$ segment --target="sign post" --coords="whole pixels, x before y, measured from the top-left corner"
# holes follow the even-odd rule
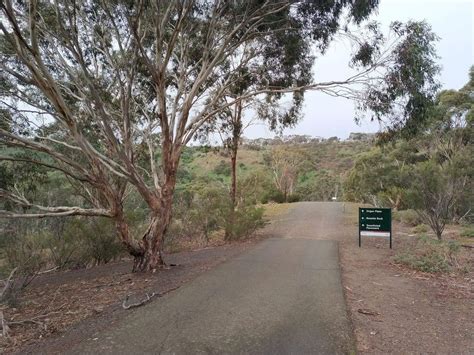
[[[391,208],[367,208],[359,208],[359,247],[361,247],[361,236],[378,237],[385,237],[389,238],[389,242],[390,250],[392,247],[392,237]]]

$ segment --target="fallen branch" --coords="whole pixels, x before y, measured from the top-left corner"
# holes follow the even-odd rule
[[[358,309],[358,312],[365,315],[376,316],[381,314],[379,313],[378,312],[367,309]]]
[[[56,267],[46,270],[38,272],[37,275],[40,275],[52,272],[58,270],[59,268],[57,265]]]
[[[46,324],[43,322],[33,319],[24,319],[26,320],[14,321],[8,321],[7,324],[9,326],[16,325],[33,324],[38,325],[45,329],[46,331]]]
[[[150,295],[146,294],[146,298],[141,301],[134,303],[132,303],[128,305],[126,304],[130,296],[131,295],[127,295],[127,297],[123,300],[122,305],[123,309],[129,309],[141,306],[149,302],[152,298],[157,297],[161,297],[167,294],[168,293],[173,291],[179,288],[181,286],[177,286],[160,293],[156,293],[154,292]]]
[[[3,311],[0,311],[0,324],[2,328],[2,336],[5,338],[9,337],[9,333],[11,325],[12,326],[28,324],[33,324],[41,326],[42,328],[46,330],[46,324],[43,322],[34,319],[38,317],[36,317],[32,319],[27,319],[19,321],[8,321],[5,319]]]
[[[2,336],[4,337],[8,337],[9,329],[10,329],[4,317],[3,311],[0,311],[0,323],[2,327]]]
[[[128,309],[138,307],[143,305],[149,302],[152,298],[156,296],[161,297],[161,295],[153,292],[151,295],[146,294],[146,298],[136,303],[132,303],[128,305],[126,303],[129,297],[128,295],[125,300],[122,303],[123,310],[124,309]]]
[[[14,275],[18,268],[18,266],[11,271],[9,276],[6,281],[2,281],[4,282],[4,286],[0,294],[0,301],[3,301],[4,296],[8,290],[11,284],[11,281]],[[3,319],[3,313],[2,315],[2,321]]]
[[[462,244],[461,245],[462,247],[467,248],[474,249],[474,245]]]

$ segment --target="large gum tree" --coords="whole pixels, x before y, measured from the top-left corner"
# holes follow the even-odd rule
[[[30,218],[76,216],[104,216],[114,220],[120,240],[135,259],[134,270],[149,271],[161,266],[163,241],[172,217],[172,204],[178,166],[183,149],[203,126],[229,107],[253,97],[289,93],[301,98],[305,90],[311,89],[362,100],[362,107],[384,114],[398,109],[400,120],[407,119],[414,111],[412,97],[418,98],[417,104],[430,97],[431,74],[425,71],[431,64],[433,36],[426,24],[397,25],[393,27],[396,39],[384,47],[385,40],[374,25],[368,27],[370,35],[365,41],[348,32],[346,28],[357,27],[377,8],[378,0],[286,1],[255,0],[243,1],[196,0],[168,1],[91,0],[87,1],[22,1],[2,0],[0,4],[0,144],[23,154],[1,153],[0,160],[11,164],[35,166],[62,174],[80,194],[83,203],[76,206],[55,206],[35,201],[14,181],[2,181],[0,186],[1,216],[9,218]],[[357,45],[353,63],[360,71],[343,81],[318,83],[301,71],[308,71],[314,58],[309,51],[301,51],[305,58],[291,66],[283,65],[285,57],[295,52],[291,44],[314,49],[320,55],[336,36],[343,36]],[[148,227],[141,237],[131,234],[123,206],[131,188],[137,191],[149,209]],[[244,77],[252,79],[245,89],[237,92],[233,89]],[[415,68],[415,83],[408,73],[409,68]]]

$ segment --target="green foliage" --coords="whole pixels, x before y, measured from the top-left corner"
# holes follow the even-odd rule
[[[5,268],[7,272],[17,267],[16,274],[22,282],[16,288],[21,289],[25,287],[45,268],[68,269],[106,263],[118,258],[124,251],[116,236],[116,232],[109,219],[101,218],[77,218],[66,219],[48,219],[32,221],[28,224],[22,224],[17,220],[9,222],[6,227],[7,232],[2,235],[1,253],[5,263]]]
[[[395,220],[402,222],[403,224],[415,227],[415,226],[425,223],[416,211],[411,209],[407,209],[409,210],[394,211],[393,214],[394,221]]]
[[[225,228],[228,234],[228,240],[241,240],[247,238],[251,235],[258,229],[264,226],[263,214],[264,210],[263,208],[252,205],[243,206],[234,211],[232,218],[227,219]]]
[[[357,159],[353,168],[350,172],[344,183],[344,190],[345,198],[351,201],[357,201],[366,203],[370,203],[376,206],[382,206],[391,207],[397,209],[405,207],[405,187],[408,180],[409,164],[417,161],[416,152],[410,144],[405,142],[398,142],[394,146],[375,147],[368,152],[361,154]]]
[[[84,244],[80,233],[74,233],[74,224],[71,220],[65,219],[53,219],[49,221],[48,233],[44,236],[44,246],[49,252],[50,259],[52,264],[59,269],[66,269],[71,268],[84,267],[87,265],[88,261],[84,252],[83,253]]]
[[[290,203],[299,202],[301,199],[300,195],[296,194],[292,194],[287,197],[287,202]]]
[[[223,160],[221,160],[218,165],[214,168],[213,173],[215,173],[217,175],[230,176],[231,170],[230,163]]]
[[[228,193],[223,187],[211,187],[202,180],[184,190],[179,191],[175,196],[173,221],[167,234],[166,243],[166,248],[173,251],[179,249],[180,243],[190,242],[193,240],[197,241],[201,240],[204,244],[209,242],[213,233],[223,227],[225,211],[227,211],[229,202]]]
[[[403,253],[399,255],[395,258],[395,261],[401,264],[403,264],[413,269],[418,270],[423,272],[434,273],[446,272],[450,270],[450,267],[447,261],[443,257],[443,256],[436,252],[430,252],[424,254],[420,256],[407,253]]]
[[[68,229],[66,238],[80,237],[82,242],[82,250],[79,256],[82,260],[86,260],[87,264],[105,264],[118,258],[124,251],[124,250],[117,237],[115,229],[110,219],[97,217],[98,218],[76,218],[71,221],[71,225]]]
[[[2,244],[0,249],[2,261],[2,271],[1,269],[2,278],[7,278],[10,273],[14,271],[14,277],[9,288],[5,290],[5,293],[0,301],[8,303],[11,307],[17,307],[21,293],[36,277],[40,271],[47,267],[49,261],[47,252],[44,247],[44,242],[46,235],[45,231],[38,232],[38,230],[28,228],[28,226],[23,225],[18,221],[14,220],[5,223],[5,227],[6,233],[2,233],[0,236]]]
[[[346,198],[379,206],[387,205],[396,208],[413,208],[432,229],[440,240],[447,222],[473,221],[472,207],[474,203],[474,126],[472,120],[474,101],[472,80],[464,87],[459,91],[449,90],[440,92],[430,107],[424,106],[413,117],[423,115],[421,129],[415,137],[401,138],[388,144],[382,144],[359,156],[344,185]],[[425,79],[416,77],[414,85],[418,85]],[[411,52],[416,46],[405,49]],[[409,55],[417,57],[416,52]],[[424,75],[416,72],[416,76]],[[414,26],[410,31],[418,28]]]
[[[282,203],[286,202],[285,195],[281,192],[275,189],[272,189],[269,191],[263,196],[262,201],[263,204],[270,202],[278,203]]]
[[[4,256],[6,263],[6,268],[10,270],[17,268],[15,276],[19,278],[20,283],[17,287],[22,289],[29,285],[31,282],[44,267],[47,266],[48,259],[44,249],[44,233],[29,233],[19,236],[12,234],[10,236],[6,241],[3,250]]]
[[[428,23],[411,21],[406,24],[398,22],[392,23],[391,28],[397,35],[403,36],[403,40],[398,43],[394,49],[394,63],[387,71],[381,85],[368,89],[364,102],[360,105],[363,111],[369,110],[373,112],[373,118],[378,120],[389,117],[392,124],[391,133],[398,132],[405,136],[413,135],[421,131],[423,125],[429,118],[437,90],[440,88],[436,78],[441,68],[436,62],[437,58],[435,44],[438,39]],[[402,102],[393,99],[396,98],[402,99]]]
[[[474,238],[474,225],[470,225],[463,227],[463,230],[461,232],[461,236],[464,237],[470,238]]]
[[[425,233],[428,232],[429,227],[425,224],[419,224],[413,228],[412,231],[417,234]]]
[[[300,177],[298,184],[296,188],[296,193],[307,201],[329,201],[335,195],[338,188],[339,182],[332,171],[323,169],[319,171],[311,171],[304,174]]]

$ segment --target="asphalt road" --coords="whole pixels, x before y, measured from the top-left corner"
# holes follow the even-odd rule
[[[249,251],[204,274],[177,290],[134,311],[104,332],[73,349],[69,353],[149,353],[180,354],[216,353],[288,354],[327,354],[355,352],[350,323],[348,319],[343,295],[338,258],[338,230],[342,222],[342,203],[298,203],[288,213],[266,230],[274,237],[265,240]]]

